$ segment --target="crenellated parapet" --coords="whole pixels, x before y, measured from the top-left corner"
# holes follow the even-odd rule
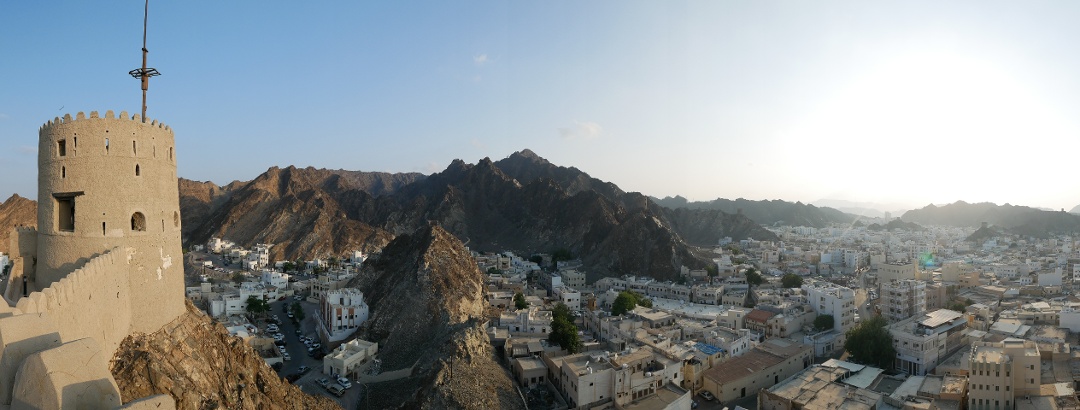
[[[101,118],[97,111],[91,111],[88,118],[84,112],[79,111],[74,118],[69,114],[65,114],[64,117],[56,117],[52,120],[48,121],[39,128],[39,134],[44,132],[46,128],[56,125],[79,120]],[[109,119],[128,119],[128,113],[122,110],[119,117],[114,116],[113,110],[107,110],[104,118]],[[163,123],[160,123],[155,119],[148,122],[153,126],[171,131],[171,128]],[[142,123],[142,120],[139,114],[132,114],[129,120]]]
[[[131,291],[127,280],[135,252],[134,248],[115,248],[88,261],[65,277],[46,288],[19,299],[15,308],[0,303],[0,407],[11,404],[12,408],[29,405],[33,408],[57,408],[81,403],[95,408],[176,408],[171,398],[158,396],[134,402],[122,407],[120,392],[108,368],[108,361],[131,329]]]

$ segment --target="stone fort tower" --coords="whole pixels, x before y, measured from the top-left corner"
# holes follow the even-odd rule
[[[38,169],[38,203],[37,262],[34,268],[32,290],[46,289],[92,259],[115,248],[128,250],[127,295],[120,288],[114,298],[130,300],[131,330],[152,332],[184,312],[184,289],[177,173],[173,130],[158,121],[143,122],[137,114],[129,119],[125,111],[116,118],[111,110],[102,117],[93,111],[87,118],[81,111],[73,120],[70,114],[47,123],[39,130]]]

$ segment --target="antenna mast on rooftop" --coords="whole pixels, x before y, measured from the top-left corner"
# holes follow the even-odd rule
[[[144,26],[142,52],[142,67],[129,71],[129,75],[133,77],[141,80],[142,100],[141,121],[146,123],[146,96],[150,77],[161,75],[156,69],[147,67],[147,57],[148,51],[146,47],[147,20],[148,12],[148,4],[149,0],[146,0],[144,8]]]

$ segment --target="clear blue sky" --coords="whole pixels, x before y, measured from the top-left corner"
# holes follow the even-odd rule
[[[180,177],[220,183],[252,179],[269,167],[293,165],[371,171],[434,173],[454,160],[499,159],[526,147],[559,165],[574,166],[626,189],[656,196],[680,194],[696,201],[719,197],[813,201],[829,198],[921,205],[965,200],[1069,208],[1079,203],[1080,111],[1080,2],[935,2],[610,1],[522,2],[334,2],[158,1],[150,3],[149,63],[164,74],[151,80],[148,115],[171,125],[176,132]],[[139,66],[143,2],[3,2],[0,15],[0,200],[14,193],[35,198],[37,128],[48,119],[80,111],[139,111],[139,83],[125,73]]]

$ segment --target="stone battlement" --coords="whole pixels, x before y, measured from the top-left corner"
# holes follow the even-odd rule
[[[56,117],[42,125],[39,129],[39,133],[43,132],[47,129],[53,126],[87,119],[92,119],[101,118],[97,111],[91,111],[88,117],[80,110],[73,119],[70,113],[66,114],[62,117]],[[119,117],[115,117],[113,110],[107,110],[104,118],[109,119],[127,119],[128,115],[127,111],[121,111]],[[171,132],[171,127],[154,119],[146,123],[155,127],[162,128]],[[130,120],[142,123],[142,117],[138,114],[132,114]]]
[[[61,408],[75,403],[105,408],[140,409],[144,408],[169,409],[176,407],[171,397],[127,398],[128,404],[122,405],[122,397],[107,363],[128,333],[131,309],[126,276],[135,248],[117,248],[92,259],[61,280],[41,291],[20,299],[15,308],[0,303],[0,408]]]

